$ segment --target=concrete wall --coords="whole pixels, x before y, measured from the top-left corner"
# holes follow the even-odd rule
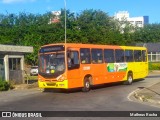
[[[33,47],[29,46],[22,46],[8,45],[1,45],[0,43],[0,52],[13,52],[26,53],[32,53],[33,51]]]
[[[18,74],[16,75],[21,74],[20,76],[22,76],[21,82],[23,83],[24,82],[23,78],[25,77],[23,75],[24,71],[23,73],[24,69],[24,54],[28,53],[32,53],[33,51],[33,47],[27,46],[23,46],[7,45],[1,45],[0,43],[0,55],[2,60],[3,58],[4,62],[5,78],[6,81],[9,81],[11,76],[11,74],[13,79],[13,76],[16,81],[16,76],[18,80],[18,76],[15,75]],[[9,59],[11,58],[16,58],[20,59],[20,70],[17,70],[17,73],[16,70],[9,70]]]

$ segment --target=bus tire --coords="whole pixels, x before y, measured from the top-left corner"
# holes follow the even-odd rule
[[[90,82],[88,78],[85,78],[84,80],[84,84],[82,90],[83,92],[87,92],[90,91],[90,86],[91,88]]]
[[[126,84],[129,85],[131,85],[133,81],[133,74],[132,73],[128,73],[127,78]]]

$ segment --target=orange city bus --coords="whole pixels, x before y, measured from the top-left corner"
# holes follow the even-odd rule
[[[39,66],[38,83],[39,87],[45,90],[49,88],[59,88],[63,89],[80,88],[84,91],[89,91],[91,86],[101,84],[107,83],[118,82],[123,81],[124,83],[131,84],[133,80],[146,77],[148,74],[148,66],[147,49],[144,47],[126,46],[104,45],[81,44],[69,43],[59,43],[57,44],[53,44],[45,45],[40,48],[38,56],[39,56]]]

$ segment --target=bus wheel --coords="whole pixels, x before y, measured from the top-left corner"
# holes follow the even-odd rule
[[[127,79],[126,83],[129,85],[131,85],[133,81],[133,75],[130,73],[128,73]]]
[[[83,92],[88,92],[90,89],[90,83],[87,77],[86,79],[85,77],[84,81],[84,85],[82,89]]]

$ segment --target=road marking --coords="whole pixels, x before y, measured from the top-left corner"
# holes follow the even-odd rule
[[[129,101],[133,101],[130,97],[135,93],[136,93],[141,90],[139,88],[135,90],[130,93],[129,94],[127,97],[127,98]]]

